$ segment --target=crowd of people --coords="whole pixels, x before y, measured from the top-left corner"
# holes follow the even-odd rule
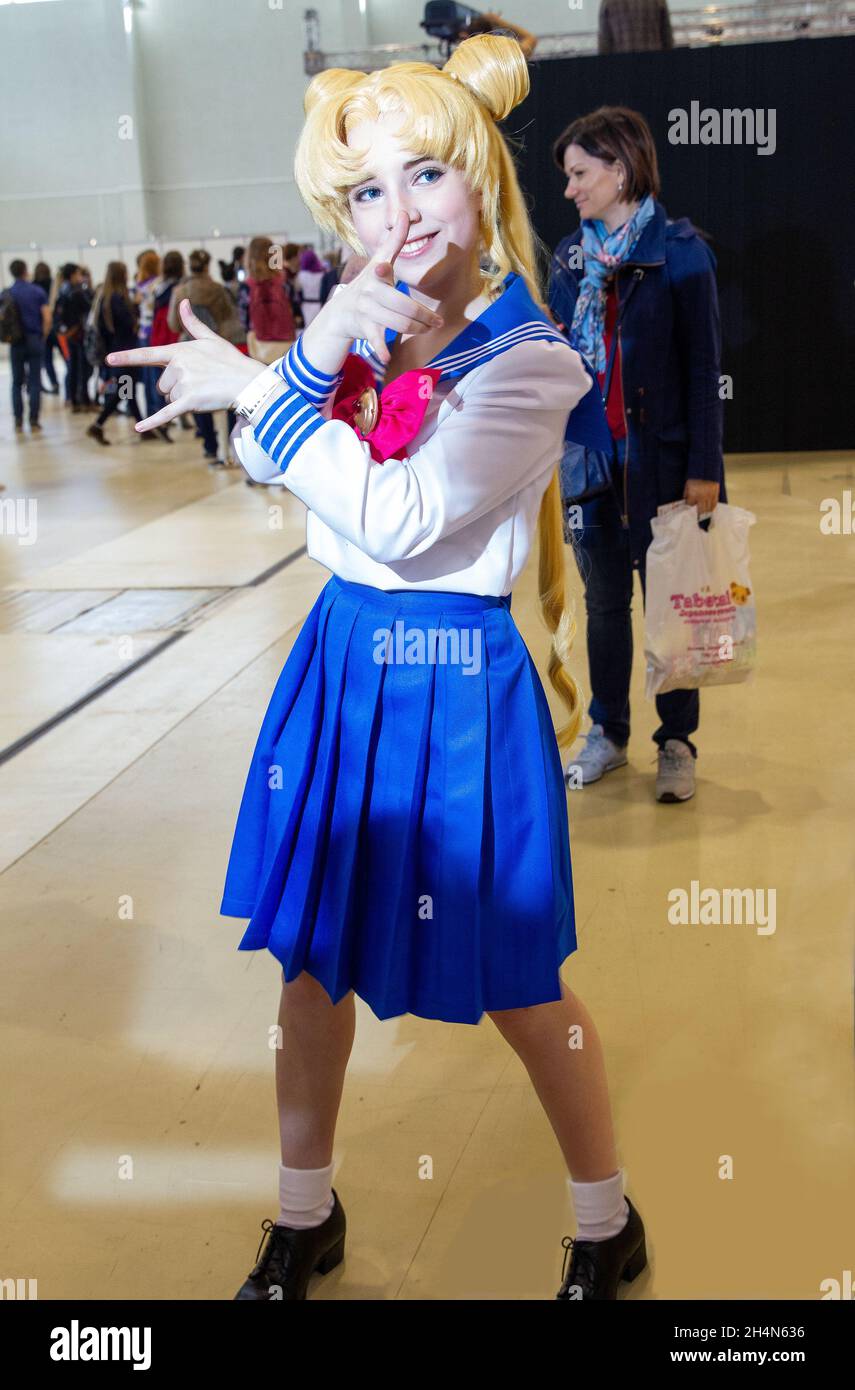
[[[105,427],[111,416],[122,411],[138,421],[157,412],[166,401],[158,389],[159,370],[153,367],[114,369],[105,364],[110,351],[175,342],[186,337],[178,313],[180,301],[187,297],[196,316],[249,356],[267,365],[279,359],[318,312],[343,274],[343,252],[338,250],[322,260],[311,245],[281,244],[259,235],[246,246],[234,246],[230,261],[219,260],[220,279],[211,275],[211,254],[199,247],[186,260],[181,252],[147,249],[139,253],[132,278],[124,261],[109,261],[102,284],[94,285],[89,267],[66,262],[54,277],[49,266],[41,260],[31,274],[23,259],[10,263],[12,283],[0,297],[0,336],[10,349],[12,407],[17,435],[25,434],[25,397],[30,433],[41,433],[41,395],[62,395],[70,413],[95,413],[85,433],[105,447],[110,443]],[[212,466],[235,465],[228,446],[234,416],[222,412],[201,412],[181,419],[182,429],[194,429]],[[142,443],[173,442],[170,426],[138,435]],[[65,366],[63,383],[57,376],[57,359]]]

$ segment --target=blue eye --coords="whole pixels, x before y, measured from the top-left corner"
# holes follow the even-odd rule
[[[379,191],[376,185],[371,185],[362,189],[354,196],[354,201],[358,202],[371,201],[377,201],[373,198],[367,199],[362,195],[373,192]],[[416,176],[416,180],[426,174],[434,174],[441,178],[444,170],[430,166],[417,172]],[[432,180],[428,186],[432,186],[437,180]]]

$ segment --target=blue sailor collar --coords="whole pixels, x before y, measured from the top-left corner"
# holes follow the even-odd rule
[[[440,381],[461,376],[521,342],[537,340],[557,341],[570,348],[568,340],[555,326],[549,317],[534,301],[522,276],[512,270],[505,278],[501,295],[473,320],[425,366],[441,370]],[[569,415],[565,439],[594,448],[611,449],[611,437],[606,421],[602,398],[593,369],[583,358],[583,365],[595,384]],[[367,339],[356,339],[353,350],[365,357],[375,374],[381,395],[386,366],[378,361]],[[387,347],[398,334],[395,329],[386,329],[385,339]],[[396,281],[396,289],[409,295],[409,288],[404,281]]]

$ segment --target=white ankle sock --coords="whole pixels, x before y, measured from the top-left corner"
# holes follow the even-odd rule
[[[334,1159],[329,1165],[318,1169],[279,1167],[280,1214],[275,1224],[301,1229],[318,1225],[325,1221],[333,1210],[334,1200],[331,1188],[331,1181],[334,1165]]]
[[[596,1182],[575,1182],[568,1177],[567,1182],[572,1198],[577,1221],[577,1239],[596,1241],[608,1239],[618,1234],[624,1227],[629,1216],[629,1209],[623,1191],[624,1171],[621,1167],[612,1177]]]

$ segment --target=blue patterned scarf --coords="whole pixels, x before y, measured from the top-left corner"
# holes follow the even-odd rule
[[[601,372],[606,368],[604,337],[606,294],[604,286],[616,267],[629,257],[644,228],[655,214],[654,198],[648,193],[640,203],[633,216],[611,233],[603,221],[582,219],[582,245],[584,274],[580,284],[571,327],[570,343]]]

